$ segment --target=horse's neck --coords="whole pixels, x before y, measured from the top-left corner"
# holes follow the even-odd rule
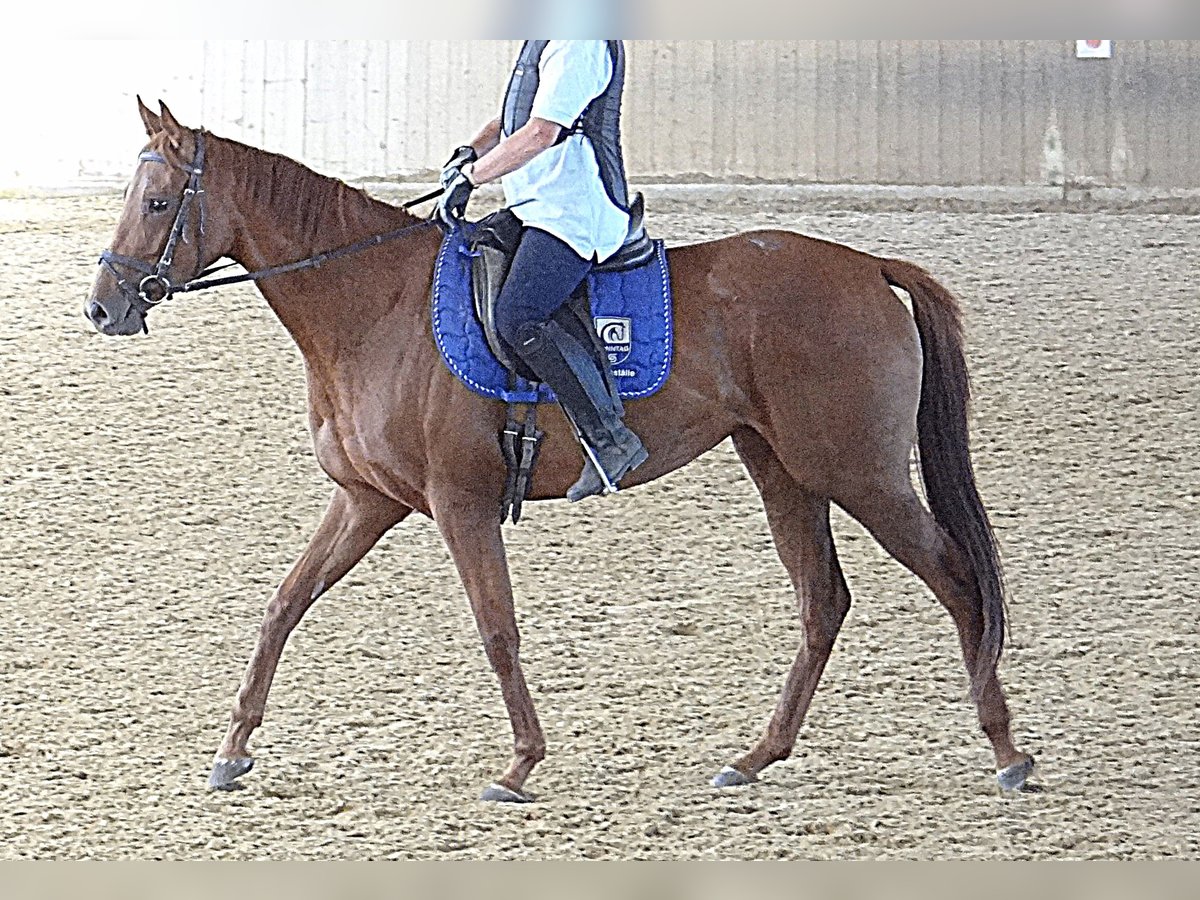
[[[253,158],[243,168],[278,166],[271,174],[284,184],[256,181],[242,172],[233,191],[240,220],[231,257],[248,270],[259,270],[307,258],[410,223],[419,221],[401,210],[369,198],[337,180],[321,176],[290,161],[280,164],[277,157],[240,147]],[[362,333],[388,312],[397,295],[399,266],[389,278],[367,277],[361,260],[351,256],[327,266],[294,275],[265,279],[257,285],[306,358],[339,354],[343,346],[357,344]]]

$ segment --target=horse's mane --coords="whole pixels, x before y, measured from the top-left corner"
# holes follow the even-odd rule
[[[411,217],[400,208],[374,198],[361,189],[352,187],[339,179],[318,173],[305,165],[287,156],[253,147],[233,140],[209,136],[210,140],[219,144],[222,154],[228,153],[233,170],[241,173],[241,183],[249,200],[266,208],[284,229],[308,243],[316,243],[334,222],[344,230],[357,231],[356,224],[366,218],[374,225],[381,220],[396,221]]]

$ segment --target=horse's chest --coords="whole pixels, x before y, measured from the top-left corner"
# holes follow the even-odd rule
[[[390,434],[385,421],[377,421],[369,416],[344,413],[336,416],[314,417],[314,449],[318,462],[331,479],[344,486],[366,484],[383,494],[419,510],[425,507],[423,493],[419,487],[423,482],[421,468],[414,455],[403,444],[402,435]]]

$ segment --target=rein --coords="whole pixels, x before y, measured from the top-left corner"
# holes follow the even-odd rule
[[[241,274],[214,278],[206,277],[235,263],[227,263],[207,269],[182,285],[174,288],[173,293],[186,293],[204,289],[251,281],[255,281],[287,273],[317,268],[326,263],[399,238],[411,232],[436,224],[429,219],[418,223],[373,236],[345,246],[289,263]],[[440,190],[412,202],[408,205],[414,205],[441,194]]]
[[[141,260],[106,250],[101,254],[100,263],[112,273],[121,292],[128,297],[139,299],[149,307],[157,306],[174,295],[250,281],[256,281],[288,273],[317,268],[325,264],[399,238],[423,228],[436,224],[433,220],[426,220],[288,263],[241,274],[211,278],[207,276],[237,264],[232,262],[210,267],[198,272],[182,284],[173,283],[168,275],[179,240],[188,243],[185,231],[193,199],[199,198],[198,242],[203,239],[205,213],[204,192],[200,185],[205,159],[204,132],[198,129],[195,133],[196,150],[191,166],[180,166],[190,177],[182,193],[177,213],[165,246],[157,264],[151,265]],[[123,279],[117,269],[118,264],[143,274],[136,288]],[[400,208],[405,210],[442,195],[440,188],[403,204]],[[172,164],[156,151],[145,151],[138,156],[139,162],[145,161]]]

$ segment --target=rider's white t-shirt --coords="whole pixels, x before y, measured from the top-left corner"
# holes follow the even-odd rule
[[[604,188],[592,144],[583,134],[572,134],[560,143],[543,151],[521,168],[501,178],[507,204],[525,225],[541,228],[564,241],[583,258],[604,261],[622,245],[627,234],[630,217],[611,202]],[[606,41],[549,41],[539,60],[539,81],[530,116],[545,119],[570,129],[591,101],[604,91],[612,76],[612,65]]]

